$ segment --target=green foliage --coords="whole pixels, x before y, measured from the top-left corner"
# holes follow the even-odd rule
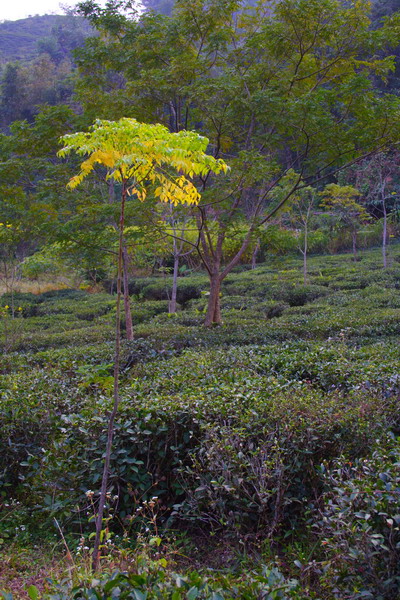
[[[142,561],[139,565],[138,572],[134,574],[116,573],[102,577],[91,585],[82,585],[71,590],[65,589],[57,596],[62,600],[81,600],[97,599],[108,600],[114,598],[115,592],[123,600],[128,599],[143,600],[147,598],[181,600],[232,600],[236,599],[249,600],[256,598],[264,597],[270,600],[301,600],[302,596],[297,581],[285,578],[277,569],[265,567],[248,572],[243,578],[223,575],[217,576],[213,575],[209,576],[203,575],[196,571],[192,571],[184,576],[166,571],[159,562]]]
[[[162,507],[156,521],[161,532],[174,527],[198,534],[205,531],[234,540],[278,539],[285,574],[300,576],[303,588],[309,572],[316,598],[357,597],[355,589],[390,598],[396,584],[395,549],[386,538],[392,530],[384,519],[396,521],[398,497],[385,492],[387,482],[396,489],[397,445],[385,442],[388,432],[395,436],[400,430],[398,407],[399,264],[395,260],[387,271],[380,269],[378,252],[370,252],[356,265],[346,256],[310,257],[308,286],[303,285],[299,258],[274,259],[254,270],[235,272],[223,287],[221,302],[224,326],[205,330],[201,325],[206,298],[202,295],[187,302],[175,316],[167,316],[167,300],[146,300],[148,286],[165,286],[163,277],[137,279],[136,299],[132,301],[136,340],[123,343],[120,378],[121,409],[117,422],[107,511],[111,509],[110,529],[133,536],[149,527],[145,519],[132,517],[143,502],[157,496]],[[9,509],[2,506],[0,538],[32,543],[49,535],[51,519],[56,516],[64,533],[74,539],[87,532],[88,492],[98,488],[112,378],[114,308],[112,296],[65,289],[38,295],[14,294],[15,303],[22,306],[20,351],[2,357],[0,379],[1,406],[0,437],[2,461],[0,492]],[[258,589],[251,574],[221,583],[219,574],[206,581],[213,593],[221,588],[228,599]],[[306,560],[285,546],[288,542],[315,546],[313,558]],[[382,496],[374,519],[359,515],[370,511],[382,480]],[[169,568],[163,570],[167,597],[177,590]],[[202,290],[204,276],[183,277],[183,284]],[[159,593],[159,583],[138,590]],[[397,246],[392,247],[392,259],[399,255]],[[3,308],[12,296],[1,297]],[[380,472],[388,475],[386,484],[379,476]],[[89,593],[82,584],[79,594]],[[93,593],[103,588],[95,583]],[[303,566],[292,566],[292,558]]]
[[[349,462],[348,457],[341,457],[328,468],[323,470],[327,490],[323,497],[324,504],[316,517],[314,529],[321,538],[324,551],[327,561],[326,565],[325,584],[334,587],[336,582],[341,581],[341,594],[345,593],[348,598],[374,598],[391,599],[397,596],[399,577],[400,525],[399,504],[400,464],[399,441],[384,438],[377,440],[376,448],[370,457]]]
[[[168,300],[171,288],[171,277],[159,278],[161,277],[153,278],[136,278],[129,282],[129,292],[131,296],[146,300]],[[192,277],[188,278],[182,278],[178,280],[177,300],[181,304],[185,304],[190,300],[201,297],[201,292],[207,289],[207,279],[203,276]]]
[[[227,574],[210,572],[206,574],[194,569],[183,575],[171,570],[169,563],[164,557],[157,560],[144,550],[137,556],[134,569],[128,573],[118,569],[94,577],[85,577],[77,586],[65,580],[58,583],[49,578],[45,594],[35,585],[30,585],[26,590],[31,600],[50,600],[55,595],[61,600],[95,599],[110,600],[116,596],[125,599],[143,600],[147,598],[181,600],[232,600],[241,598],[247,600],[264,597],[270,600],[302,600],[306,598],[301,592],[299,584],[295,579],[284,577],[278,568],[261,565],[257,568],[252,568],[241,576],[237,573]],[[0,591],[0,595],[6,600],[12,600],[12,594]],[[154,538],[157,542],[161,538]]]

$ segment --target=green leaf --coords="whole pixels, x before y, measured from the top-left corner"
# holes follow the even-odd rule
[[[133,589],[132,592],[133,596],[135,600],[146,600],[147,596],[147,591],[143,592],[137,589]]]
[[[40,596],[40,594],[38,588],[34,585],[30,585],[27,590],[28,595],[31,600],[39,600]]]

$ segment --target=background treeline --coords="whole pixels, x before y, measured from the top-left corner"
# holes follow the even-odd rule
[[[87,21],[77,16],[71,15],[38,15],[15,21],[5,21],[0,24],[0,72],[2,81],[1,88],[0,121],[2,129],[6,132],[13,121],[20,119],[31,121],[42,104],[54,105],[71,101],[73,90],[73,75],[74,67],[73,50],[83,45],[86,38],[95,33]]]
[[[221,184],[208,177],[198,182],[204,201],[200,210],[180,211],[130,202],[126,235],[126,261],[130,274],[202,268],[218,277],[240,264],[255,265],[270,254],[298,253],[304,257],[304,282],[307,278],[307,254],[351,250],[356,261],[358,249],[382,244],[383,264],[387,265],[387,245],[399,235],[398,208],[400,185],[395,118],[398,111],[399,68],[398,19],[395,2],[358,3],[354,5],[337,2],[280,2],[275,7],[222,0],[193,4],[182,0],[174,6],[148,3],[139,18],[120,3],[110,3],[103,9],[88,1],[80,4],[75,15],[37,17],[0,25],[4,42],[0,110],[3,133],[0,137],[0,213],[3,272],[20,275],[19,265],[25,261],[25,273],[35,278],[41,270],[58,271],[73,266],[75,274],[91,283],[114,277],[114,250],[118,187],[110,185],[100,167],[88,185],[74,195],[64,189],[67,181],[76,171],[77,161],[57,158],[60,135],[89,127],[95,118],[117,119],[125,115],[146,122],[163,122],[173,131],[195,128],[209,137],[211,154],[224,157],[233,169]],[[214,280],[217,295],[222,282]],[[336,170],[348,162],[348,169]]]

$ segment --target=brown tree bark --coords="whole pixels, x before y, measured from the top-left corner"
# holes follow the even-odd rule
[[[103,470],[101,487],[97,514],[95,523],[96,525],[96,532],[92,556],[92,569],[95,573],[99,569],[101,532],[103,527],[103,518],[106,501],[112,446],[114,431],[114,424],[119,404],[119,379],[120,357],[121,335],[121,307],[123,264],[123,237],[125,210],[125,205],[127,194],[126,183],[123,181],[119,229],[119,241],[118,260],[117,283],[116,322],[114,365],[113,407],[109,416],[107,431],[107,438]]]
[[[207,328],[214,325],[218,325],[222,323],[221,315],[220,302],[220,296],[222,279],[219,273],[215,273],[210,276],[210,288],[207,311],[205,320],[204,324]]]

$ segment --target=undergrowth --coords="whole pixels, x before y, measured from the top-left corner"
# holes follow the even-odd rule
[[[148,278],[131,283],[135,340],[123,343],[121,373],[121,408],[117,420],[105,533],[103,573],[94,581],[85,570],[85,556],[89,553],[112,388],[114,299],[107,293],[89,294],[81,290],[51,290],[41,294],[7,293],[1,297],[0,338],[3,353],[0,368],[0,452],[0,545],[5,570],[0,576],[0,587],[21,598],[31,584],[31,594],[56,594],[58,598],[247,598],[394,599],[399,590],[399,415],[400,251],[393,246],[391,267],[382,271],[377,252],[367,252],[356,265],[346,256],[311,258],[308,285],[304,285],[296,258],[233,273],[225,282],[221,301],[224,325],[206,330],[202,325],[207,298],[205,277],[197,275],[181,278],[178,314],[167,315],[167,279]],[[56,542],[63,569],[48,568],[53,583],[47,581],[40,557],[51,556]],[[37,566],[27,567],[27,555]],[[10,314],[11,300],[18,317]]]

